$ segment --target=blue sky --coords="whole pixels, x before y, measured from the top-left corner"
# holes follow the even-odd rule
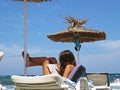
[[[68,26],[67,22],[63,19],[63,17],[70,16],[81,19],[87,19],[88,23],[84,25],[84,27],[90,29],[103,31],[105,32],[107,37],[106,40],[98,41],[97,42],[83,43],[79,54],[80,56],[80,64],[84,65],[86,68],[87,72],[103,72],[116,73],[120,72],[120,26],[120,4],[119,6],[120,0],[52,0],[51,2],[35,3],[27,3],[27,51],[30,55],[34,57],[37,56],[48,56],[46,57],[54,56],[58,59],[59,53],[63,50],[68,49],[72,51],[76,57],[76,52],[74,49],[74,44],[72,43],[68,43],[54,42],[47,38],[47,35],[62,30],[66,29]],[[23,39],[24,41],[23,22],[23,2],[16,2],[12,0],[0,0],[0,51],[2,51],[5,53],[4,57],[0,63],[0,74],[3,75],[24,74],[24,61],[21,55],[21,53],[23,50],[24,44]],[[41,69],[41,66],[36,66],[38,67],[31,67],[27,69],[28,74],[42,75]]]

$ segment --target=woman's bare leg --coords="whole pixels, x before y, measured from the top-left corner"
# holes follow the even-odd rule
[[[48,59],[46,59],[43,64],[42,66],[43,74],[43,75],[47,75],[51,73],[50,72],[48,68],[48,64],[50,64]]]
[[[42,67],[43,69],[43,73],[46,74],[50,74],[50,72],[47,66],[49,64],[57,64],[57,61],[55,57],[48,57],[50,58],[44,57],[30,57],[28,53],[26,55],[26,67],[36,66],[40,65],[44,67]],[[24,57],[24,52],[22,52],[22,56]]]
[[[57,64],[57,61],[55,57],[48,57],[50,58],[46,58],[48,59],[50,64]]]
[[[47,75],[51,73],[48,67],[48,64],[57,64],[57,61],[55,57],[50,57],[46,59],[45,59],[42,66],[43,71],[43,75]]]
[[[30,57],[28,58],[27,56],[26,61],[27,59],[26,63],[26,67],[34,66],[43,65],[44,61],[47,59],[48,60],[50,64],[57,64],[57,61],[55,57],[48,57],[50,58],[42,57]]]
[[[47,58],[45,57],[30,57],[28,60],[26,57],[27,62],[26,60],[26,67],[35,66],[37,66],[42,65]]]
[[[47,57],[30,57],[28,53],[26,53],[26,67],[35,66],[42,65],[45,59],[47,59]],[[22,55],[24,59],[24,52],[22,52]]]

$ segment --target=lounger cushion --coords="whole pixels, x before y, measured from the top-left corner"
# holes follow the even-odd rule
[[[85,67],[79,64],[80,65],[75,66],[71,73],[70,74],[68,78],[73,81],[76,82],[77,82],[77,81],[79,78],[84,76],[86,71]]]
[[[27,84],[39,84],[37,83],[42,84],[55,83],[56,83],[56,81],[64,82],[65,79],[63,77],[59,77],[61,76],[57,74],[48,74],[50,75],[36,76],[23,76],[13,75],[11,78],[14,83],[18,83]]]

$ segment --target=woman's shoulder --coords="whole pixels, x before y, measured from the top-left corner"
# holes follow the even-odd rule
[[[74,65],[70,64],[69,64],[65,67],[69,69],[76,67]]]
[[[65,68],[64,72],[63,77],[66,77],[67,78],[73,69],[74,67],[74,65],[70,64],[68,64]]]

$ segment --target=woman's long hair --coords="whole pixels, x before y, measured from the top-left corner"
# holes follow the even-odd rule
[[[67,65],[70,64],[76,66],[76,62],[75,58],[73,54],[70,50],[65,50],[61,52],[59,56],[60,68],[60,72],[59,72],[62,77],[63,75],[63,74]]]

